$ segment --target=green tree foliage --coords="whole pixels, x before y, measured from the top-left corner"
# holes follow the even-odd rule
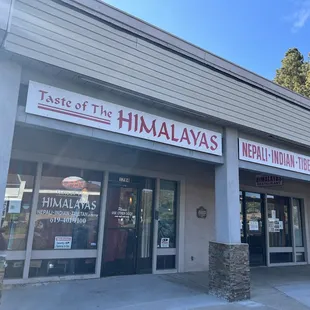
[[[310,97],[310,64],[308,61],[306,68],[306,79],[305,86],[304,95],[308,97]]]
[[[303,56],[297,48],[291,48],[286,52],[285,56],[282,61],[282,64],[281,68],[277,69],[276,74],[274,81],[278,84],[292,90],[305,96],[310,97],[310,65],[309,61],[305,61]]]

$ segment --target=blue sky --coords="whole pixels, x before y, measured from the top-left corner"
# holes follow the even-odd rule
[[[306,59],[310,50],[310,0],[104,0],[105,2],[131,14],[213,53],[261,75],[269,79],[273,79],[276,70],[281,64],[281,60],[289,47],[297,47],[303,54]]]

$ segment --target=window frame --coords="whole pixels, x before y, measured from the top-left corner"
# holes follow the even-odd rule
[[[46,251],[43,250],[44,253],[33,253],[32,248],[33,228],[35,215],[39,188],[40,188],[41,171],[43,163],[52,164],[56,164],[54,155],[40,154],[33,152],[25,152],[17,151],[12,154],[12,159],[35,162],[37,165],[36,180],[34,190],[33,204],[32,213],[30,217],[30,222],[27,246],[26,251],[20,252],[14,252],[10,253],[11,257],[7,257],[7,259],[18,260],[25,259],[23,279],[5,279],[4,283],[9,285],[13,284],[36,283],[39,281],[59,281],[59,277],[28,278],[30,262],[33,254],[39,259],[49,258]],[[157,247],[153,248],[152,269],[152,274],[159,274],[179,271],[180,272],[184,271],[184,245],[185,235],[184,231],[185,223],[185,209],[186,199],[185,177],[178,174],[170,173],[165,173],[164,171],[156,172],[139,168],[135,170],[134,175],[139,176],[156,179],[155,196],[159,193],[157,183],[161,179],[176,181],[178,184],[177,210],[177,225],[176,248],[172,250],[176,257],[176,268],[172,270],[156,271],[156,264]],[[59,157],[56,162],[69,167],[75,168],[95,170],[103,172],[104,178],[101,195],[102,199],[101,204],[100,222],[98,236],[98,249],[96,255],[89,253],[89,257],[97,258],[96,263],[96,274],[67,276],[61,277],[68,280],[83,279],[94,279],[100,277],[104,233],[105,213],[109,173],[116,173],[121,174],[128,173],[133,174],[132,171],[127,171],[125,167],[112,168],[109,163],[90,162],[85,160],[73,159],[66,157]],[[156,221],[154,221],[154,229],[156,229]],[[69,257],[63,251],[65,258]],[[80,250],[84,253],[81,253],[85,255],[85,250]],[[153,241],[153,246],[158,244]],[[156,234],[154,232],[153,237],[155,238]],[[82,259],[82,254],[78,256]]]
[[[266,225],[265,224],[266,247],[266,263],[267,267],[274,266],[304,265],[308,263],[308,238],[306,232],[308,228],[306,220],[307,210],[306,212],[305,205],[307,201],[308,203],[307,197],[301,194],[278,190],[274,190],[269,188],[254,187],[252,186],[240,185],[240,189],[241,193],[254,191],[263,195],[265,212],[265,218],[264,218]],[[291,223],[290,227],[292,236],[292,247],[270,247],[269,244],[268,216],[267,203],[267,194],[278,196],[287,197],[289,198],[290,212],[290,219]],[[293,216],[292,212],[293,208],[292,201],[293,198],[301,200],[301,215],[302,227],[303,239],[304,247],[295,247],[295,239],[293,225]],[[293,258],[292,262],[286,263],[270,263],[270,254],[278,252],[288,252],[292,253]],[[304,262],[298,262],[296,257],[297,253],[304,253]]]
[[[10,260],[16,260],[16,255],[13,253],[20,253],[18,258],[21,258],[21,253],[25,253],[27,249],[28,239],[29,234],[30,230],[30,226],[32,210],[34,205],[35,189],[36,180],[37,176],[38,163],[34,161],[23,160],[15,159],[11,159],[8,173],[8,177],[11,173],[13,175],[17,174],[26,175],[33,177],[33,181],[31,187],[31,191],[32,189],[29,207],[29,215],[27,231],[25,235],[25,248],[23,249],[12,250],[8,249],[7,248],[0,252],[3,252],[8,256],[13,258]],[[11,167],[12,161],[17,162],[21,162],[17,164],[22,164],[23,166],[29,164],[33,166],[30,170],[34,169],[33,174],[29,174],[17,173],[16,172],[10,173],[10,169]],[[1,225],[0,227],[2,228],[3,221],[2,220],[2,213],[0,221]],[[22,197],[21,203],[22,203],[24,199]],[[8,179],[6,183],[7,185],[8,183]],[[24,170],[24,168],[21,169]],[[3,200],[6,201],[6,199]],[[12,254],[9,253],[11,252]]]
[[[72,167],[64,165],[55,165],[48,163],[43,163],[41,171],[40,182],[40,187],[38,193],[36,207],[36,212],[34,215],[34,221],[36,224],[37,218],[37,213],[38,207],[41,188],[42,180],[43,177],[50,177],[44,173],[44,168],[51,168],[55,167],[57,175],[60,169],[64,169],[68,170],[69,174],[71,169],[77,171],[80,178],[83,173],[83,169],[89,172],[101,173],[100,180],[100,184],[98,202],[97,206],[98,210],[96,236],[96,248],[76,248],[66,249],[69,251],[75,250],[76,251],[80,251],[97,250],[99,245],[98,244],[99,234],[100,218],[102,201],[102,191],[104,179],[104,172],[100,171],[94,171],[90,169],[84,168],[80,168]],[[37,253],[41,251],[61,251],[61,252],[65,251],[64,249],[44,248],[41,249],[37,248],[33,248],[34,238],[32,240],[32,251]],[[75,240],[73,232],[74,232],[74,224],[68,222],[68,224],[73,226],[71,233],[72,243]],[[70,175],[65,174],[65,176],[51,176],[51,178],[65,178]],[[58,190],[60,189],[56,189],[56,191]],[[80,257],[83,258],[85,257]]]

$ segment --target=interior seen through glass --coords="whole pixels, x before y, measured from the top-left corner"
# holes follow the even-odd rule
[[[33,250],[48,250],[97,249],[97,243],[103,173],[95,171],[44,164],[41,178],[35,222]],[[154,179],[139,177],[119,177],[111,174],[115,178],[110,180],[108,185],[103,263],[103,270],[111,270],[113,274],[151,273],[152,269],[154,206]],[[269,263],[303,262],[306,260],[304,246],[303,199],[283,196],[240,191],[240,232],[242,241],[249,244],[250,265],[266,265],[267,246],[269,246]],[[21,251],[25,250],[31,209],[36,171],[36,163],[12,160],[10,166],[6,190],[0,238],[0,250]],[[175,255],[164,251],[176,247],[176,224],[178,183],[174,181],[160,180],[158,219],[157,246],[162,254],[157,256],[156,263],[158,269],[175,269]],[[30,264],[29,277],[34,277],[54,275],[85,274],[95,272],[95,258],[56,259],[33,259]],[[21,278],[23,274],[24,260],[10,260],[5,274],[5,278]],[[277,248],[284,248],[280,252]]]
[[[18,251],[25,250],[28,232],[29,222],[32,204],[33,189],[34,185],[34,180],[36,173],[36,164],[34,163],[15,160],[11,160],[10,165],[5,194],[5,198],[1,222],[0,245],[0,251],[10,250],[11,251]]]
[[[250,265],[266,265],[266,254],[267,240],[265,232],[268,232],[269,245],[269,258],[271,264],[276,263],[301,262],[305,261],[303,227],[303,223],[302,200],[300,199],[268,194],[268,195],[257,193],[240,191],[240,233],[242,242],[249,244],[249,251]],[[294,244],[296,248],[296,254],[294,258],[293,245],[293,235],[294,237]],[[278,248],[283,248],[283,250],[275,250]]]
[[[40,186],[36,216],[33,243],[33,250],[64,249],[96,249],[100,208],[100,197],[102,176],[101,172],[44,164],[43,168]]]
[[[106,275],[144,273],[151,273],[152,269],[152,253],[154,201],[154,180],[140,177],[120,176],[111,174],[108,188],[105,235],[102,272]]]
[[[267,195],[268,215],[269,247],[291,247],[292,245],[291,227],[290,210],[290,199],[286,197],[271,195]]]

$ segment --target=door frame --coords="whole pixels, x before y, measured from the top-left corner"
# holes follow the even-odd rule
[[[150,243],[150,260],[151,260],[148,274],[152,274],[153,272],[152,265],[153,267],[153,250],[154,246],[153,242],[154,242],[155,220],[155,214],[156,204],[155,206],[156,198],[156,179],[154,178],[148,178],[153,180],[152,191],[153,191],[152,200],[151,221]],[[136,267],[135,274],[141,274],[142,269],[139,266],[139,261],[142,258],[138,256],[142,247],[141,244],[142,237],[141,232],[141,224],[139,220],[137,223],[137,235],[136,256]],[[138,189],[139,193],[139,205],[137,205],[138,210],[137,215],[140,219],[141,214],[142,194],[143,187],[142,187]],[[147,177],[142,177],[145,178]]]
[[[95,274],[79,275],[70,275],[62,277],[65,280],[71,280],[100,278],[101,270],[105,222],[107,193],[109,174],[113,173],[124,174],[141,177],[162,179],[180,182],[179,205],[178,224],[177,247],[176,251],[177,259],[177,269],[172,272],[180,272],[184,271],[184,250],[185,234],[184,230],[185,224],[185,215],[186,179],[185,175],[174,172],[162,170],[149,169],[145,168],[128,166],[124,164],[118,164],[111,161],[107,162],[98,160],[92,161],[60,155],[57,162],[61,162],[61,165],[74,168],[95,170],[103,172],[103,184],[101,194],[102,199],[101,201],[97,244],[98,242],[97,250],[78,250],[78,254],[74,253],[70,250],[62,252],[62,258],[69,258],[75,257],[96,258]],[[59,281],[59,277],[48,277],[28,278],[29,260],[33,251],[30,243],[27,243],[27,247],[25,252],[9,253],[13,257],[26,258],[24,269],[24,277],[21,279],[5,279],[4,284],[16,284],[35,283],[41,281]],[[55,164],[55,154],[39,153],[34,151],[22,150],[17,148],[12,150],[11,159],[34,162],[38,164],[38,167],[45,163]],[[48,253],[45,251],[36,254],[39,259],[49,258],[49,256],[57,250],[53,250]],[[156,271],[156,264],[153,269],[153,274],[160,273],[170,273],[170,270],[160,271]],[[29,226],[28,239],[33,233],[32,226]],[[157,255],[157,247],[153,253],[153,262]],[[37,181],[40,182],[40,173],[37,169]],[[33,210],[34,212],[37,204],[33,204]],[[38,198],[35,192],[33,199]],[[308,228],[308,223],[306,220],[307,230]],[[30,221],[33,220],[31,215]]]
[[[307,235],[307,231],[309,231],[310,227],[307,219],[309,215],[309,211],[306,207],[309,201],[307,197],[303,194],[298,192],[293,192],[280,189],[258,187],[245,185],[240,185],[240,191],[245,192],[245,191],[250,192],[254,192],[266,195],[264,199],[266,209],[267,207],[267,194],[273,195],[277,195],[290,198],[296,198],[302,200],[302,216],[303,232],[304,244],[305,262],[295,262],[283,263],[276,263],[270,264],[270,253],[272,253],[270,249],[269,242],[268,219],[268,215],[267,208],[265,211],[265,218],[266,226],[265,224],[266,247],[266,267],[288,266],[301,265],[305,265],[310,263],[310,256],[308,252],[309,246],[309,239]]]
[[[137,220],[135,224],[135,234],[134,257],[133,268],[134,270],[132,274],[139,274],[139,251],[141,248],[141,231],[140,222],[141,210],[142,196],[143,184],[140,182],[124,182],[112,180],[108,177],[106,189],[105,213],[104,224],[104,232],[102,240],[102,249],[100,267],[100,271],[99,276],[102,277],[108,276],[104,272],[104,256],[106,239],[108,227],[108,218],[107,214],[108,210],[108,192],[111,187],[118,188],[131,188],[137,190],[136,215]],[[152,207],[151,213],[152,217],[151,230],[150,243],[151,241],[150,250],[150,260],[151,258],[150,275],[152,272],[153,248],[155,215],[155,211],[156,179],[154,178],[142,176],[133,175],[132,177],[138,178],[139,180],[152,179],[153,181],[153,185],[151,189],[153,190]],[[109,173],[112,175],[123,176],[128,174],[114,173]],[[129,178],[132,175],[128,175]]]
[[[246,214],[246,196],[245,194],[246,192],[258,194],[261,196],[261,213],[262,225],[263,251],[263,264],[259,265],[250,265],[251,267],[266,266],[267,266],[267,259],[266,255],[268,251],[267,248],[266,225],[266,194],[258,191],[252,190],[246,190],[240,189],[240,190],[242,194],[242,213],[243,217],[242,221],[243,225],[243,229],[244,241],[249,244],[247,241],[248,241],[247,225]],[[249,261],[250,259],[250,245],[249,246]]]

